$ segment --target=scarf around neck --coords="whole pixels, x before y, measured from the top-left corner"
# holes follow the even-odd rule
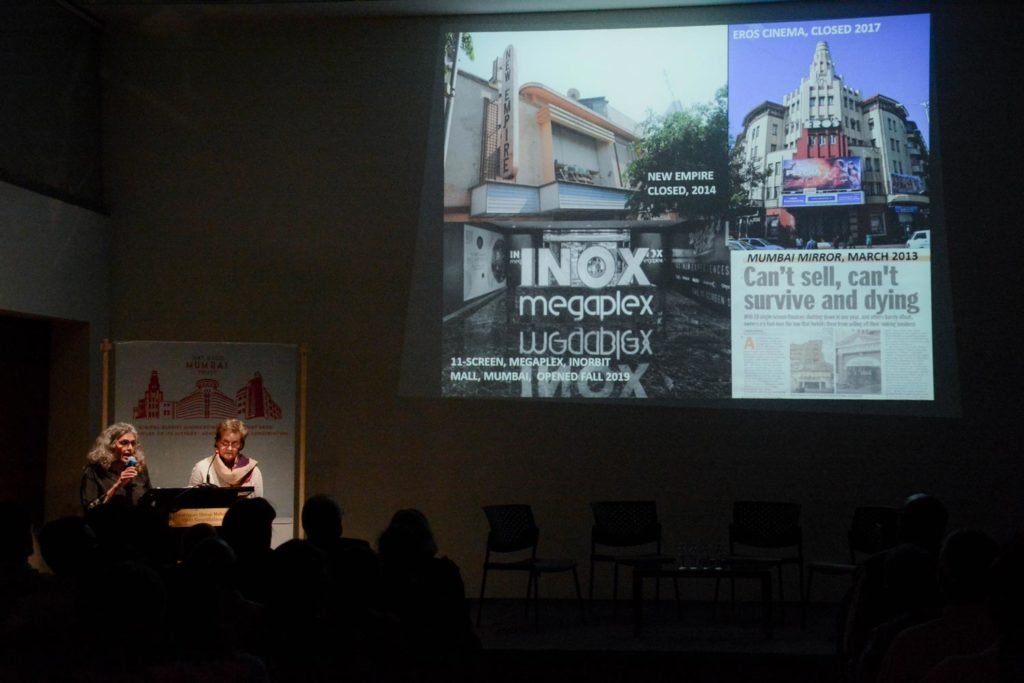
[[[258,464],[256,460],[248,458],[240,453],[236,457],[235,467],[229,469],[219,455],[214,455],[214,466],[217,477],[223,486],[232,487],[238,487],[244,485],[248,480],[256,466]]]

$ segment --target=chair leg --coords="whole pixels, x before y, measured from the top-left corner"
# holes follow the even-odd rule
[[[721,579],[716,577],[712,608],[712,621],[714,622],[716,618]]]
[[[531,571],[527,573],[528,577],[527,591],[524,603],[524,618],[527,622],[529,620],[533,587],[533,572]]]
[[[485,567],[481,583],[480,597],[478,603],[478,609],[476,623],[478,629],[481,623],[483,602],[484,600],[485,589],[487,574],[487,570]]]
[[[799,595],[803,595],[804,581],[804,569],[803,565],[802,560],[797,564],[798,570],[798,591]]]
[[[783,567],[780,563],[777,568],[778,576],[779,602],[780,623],[785,623],[785,606],[783,587],[783,578],[782,571]]]
[[[673,576],[674,591],[676,604],[677,618],[681,620],[682,618],[681,602],[680,597],[678,581],[678,576]]]
[[[801,603],[801,628],[806,630],[807,620],[807,611],[809,603],[814,572],[814,566],[809,566],[806,582],[803,591]]]
[[[585,620],[585,611],[583,598],[580,587],[577,570],[573,566],[572,571],[574,584],[578,601],[580,616],[581,625]]]
[[[613,566],[613,616],[617,615],[617,607],[618,605],[617,596],[619,569],[619,563],[614,561]]]
[[[593,609],[594,587],[595,564],[592,554],[590,561],[589,588],[588,586],[588,602],[591,612]]]
[[[539,579],[540,573],[531,571],[530,574],[533,587],[533,601],[534,621],[535,631],[539,631]]]

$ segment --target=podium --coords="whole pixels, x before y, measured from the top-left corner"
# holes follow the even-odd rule
[[[220,527],[228,507],[238,499],[248,496],[255,489],[251,486],[238,488],[207,486],[182,488],[154,488],[147,492],[139,502],[140,506],[153,508],[166,515],[168,528],[182,529],[203,523],[209,524],[215,527]]]

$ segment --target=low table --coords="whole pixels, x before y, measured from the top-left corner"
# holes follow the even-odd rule
[[[766,638],[772,637],[772,570],[770,566],[737,562],[725,562],[715,566],[701,567],[682,567],[670,565],[648,564],[639,564],[634,567],[632,592],[634,635],[638,636],[642,633],[643,623],[643,611],[642,588],[643,580],[652,578],[693,579],[751,579],[760,581],[762,602],[762,627]]]

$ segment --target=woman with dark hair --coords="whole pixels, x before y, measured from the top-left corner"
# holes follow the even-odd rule
[[[87,463],[81,480],[80,493],[83,510],[88,511],[113,501],[135,505],[151,487],[148,469],[145,464],[145,455],[140,445],[138,432],[132,424],[118,422],[110,425],[99,434],[87,456]]]
[[[395,513],[388,527],[379,538],[378,547],[383,579],[382,610],[397,619],[405,651],[420,663],[450,663],[465,654],[480,649],[480,642],[472,628],[464,585],[458,565],[446,557],[435,557],[438,549],[425,514],[415,509],[404,509]]]

